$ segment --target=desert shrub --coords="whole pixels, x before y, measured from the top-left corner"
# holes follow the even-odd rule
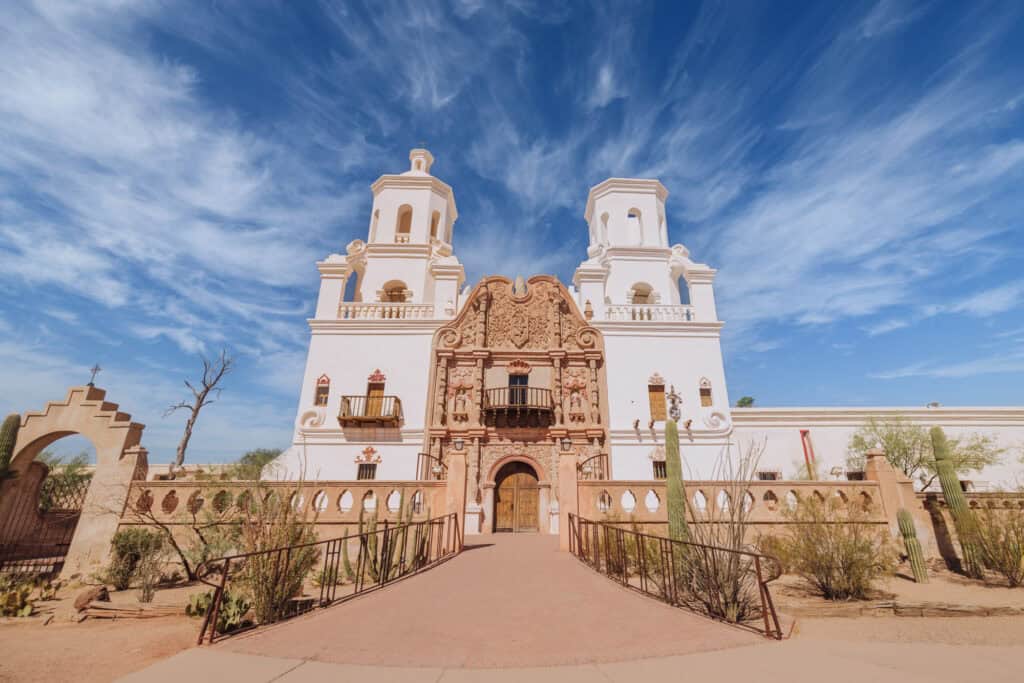
[[[238,544],[240,553],[259,553],[245,560],[236,579],[251,597],[253,610],[258,623],[269,623],[275,621],[284,615],[292,598],[300,594],[306,577],[319,559],[319,550],[316,546],[294,547],[316,541],[312,520],[308,519],[308,505],[297,510],[290,504],[289,495],[254,495],[248,513],[240,519]]]
[[[251,604],[244,596],[234,594],[225,590],[217,617],[215,628],[218,633],[226,633],[248,625],[252,622],[249,614],[251,610]],[[189,598],[189,603],[186,607],[186,615],[195,618],[204,617],[212,605],[213,597],[213,590],[200,593],[192,594]]]
[[[336,564],[333,564],[326,569],[321,569],[315,576],[312,583],[317,587],[336,585],[343,585],[343,578],[342,573]]]
[[[117,590],[126,590],[137,576],[140,562],[144,562],[146,571],[151,573],[157,557],[162,555],[163,539],[160,533],[133,527],[118,531],[112,541],[112,556],[111,561],[102,577],[105,583],[109,583]],[[159,578],[159,565],[157,565],[157,581]]]
[[[868,523],[868,511],[858,504],[849,504],[837,499],[822,501],[812,497],[802,501],[793,509],[784,512],[789,523],[784,534],[780,536],[775,549],[783,564],[810,583],[826,598],[832,600],[865,599],[873,581],[884,575],[894,572],[897,564],[897,554],[886,529]]]
[[[779,536],[772,534],[762,534],[758,538],[755,544],[755,549],[760,553],[775,558],[778,562],[781,573],[787,574],[792,572],[792,568],[785,562],[784,553],[782,547],[784,542]]]
[[[986,509],[975,516],[974,532],[977,544],[980,548],[982,561],[987,568],[1002,575],[1011,587],[1016,587],[1024,583],[1024,509],[1001,510]]]

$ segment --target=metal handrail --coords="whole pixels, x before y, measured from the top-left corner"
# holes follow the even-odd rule
[[[417,472],[417,479],[423,481],[443,481],[447,479],[447,465],[440,458],[424,452],[418,453]]]
[[[507,386],[503,387],[485,389],[483,405],[484,410],[553,410],[552,392],[548,389],[524,386]]]
[[[570,552],[597,571],[620,582],[625,586],[669,603],[692,608],[702,606],[705,615],[724,622],[725,609],[721,601],[721,592],[692,596],[694,566],[712,576],[719,570],[723,555],[728,558],[747,558],[756,583],[763,628],[754,629],[769,638],[780,640],[783,634],[768,584],[781,576],[781,564],[777,558],[754,552],[672,539],[627,529],[608,523],[584,519],[570,512],[568,516]],[[767,579],[764,564],[774,565],[772,573]],[[754,628],[749,620],[736,625]],[[635,560],[630,557],[629,547],[635,550]]]
[[[463,543],[458,514],[453,512],[433,518],[401,524],[381,523],[381,528],[363,533],[232,555],[203,562],[195,571],[199,580],[214,590],[214,595],[206,611],[196,644],[201,646],[205,636],[212,645],[217,634],[217,622],[233,568],[242,567],[255,558],[272,559],[275,568],[274,575],[281,578],[287,576],[292,562],[303,550],[315,548],[319,556],[317,561],[322,567],[319,601],[314,605],[312,596],[307,607],[298,606],[293,614],[285,610],[283,605],[300,596],[274,594],[281,602],[266,623],[273,623],[310,610],[343,602],[399,579],[428,569],[462,551]],[[351,593],[338,597],[338,582],[331,577],[341,577],[343,571],[350,567],[347,559],[347,547],[358,542],[359,551],[356,560]],[[219,573],[219,580],[212,582],[205,577]],[[410,537],[413,541],[411,554],[409,548]],[[279,582],[274,580],[275,591]]]
[[[608,478],[608,455],[605,453],[599,453],[588,458],[577,465],[577,470],[582,480],[604,480]],[[593,465],[591,461],[595,461]]]

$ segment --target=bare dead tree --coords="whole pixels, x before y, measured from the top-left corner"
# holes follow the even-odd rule
[[[198,385],[189,380],[184,381],[185,386],[192,392],[192,399],[181,401],[168,407],[164,413],[165,417],[179,410],[189,410],[189,416],[186,422],[182,438],[177,448],[175,459],[168,468],[172,478],[181,471],[192,433],[200,412],[204,407],[213,403],[220,395],[222,389],[219,385],[224,377],[231,371],[235,360],[223,348],[218,357],[211,360],[202,355],[203,370]]]

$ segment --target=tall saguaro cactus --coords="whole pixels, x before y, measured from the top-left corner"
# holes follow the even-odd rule
[[[0,480],[5,479],[8,475],[19,428],[20,426],[20,416],[17,414],[9,414],[0,427]]]
[[[975,538],[976,522],[963,494],[963,490],[950,456],[948,442],[942,427],[934,426],[930,431],[936,467],[944,498],[952,516],[961,547],[964,571],[973,578],[982,578],[983,572],[980,555]]]
[[[678,397],[673,386],[668,399],[673,402],[670,411],[670,419],[666,421],[665,430],[666,507],[667,509],[669,537],[674,540],[686,541],[690,538],[686,518],[686,499],[679,446],[678,428],[676,422],[679,418]]]
[[[917,583],[928,583],[928,576],[921,546],[917,538],[912,516],[906,509],[900,508],[897,513],[897,520],[910,563],[914,578]]]

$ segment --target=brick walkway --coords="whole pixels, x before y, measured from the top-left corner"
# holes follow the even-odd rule
[[[438,567],[347,603],[223,642],[212,650],[335,663],[413,667],[470,668],[543,666],[622,661],[683,654],[763,643],[763,637],[703,618],[634,593],[597,574],[557,548],[557,536],[501,534],[490,537],[469,537],[466,550],[458,557]]]

